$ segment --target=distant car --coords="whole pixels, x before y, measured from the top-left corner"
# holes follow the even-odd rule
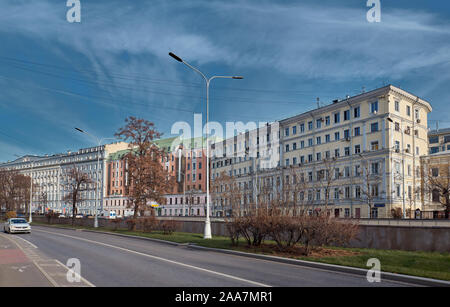
[[[77,218],[83,218],[83,215],[79,214],[78,214],[74,217]]]
[[[59,218],[66,218],[66,216],[62,214],[57,217]]]
[[[25,219],[21,218],[10,218],[4,225],[4,232],[7,233],[31,233],[31,227],[27,221]]]

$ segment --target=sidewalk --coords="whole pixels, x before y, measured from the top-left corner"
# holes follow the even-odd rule
[[[26,234],[22,239],[22,235],[11,235],[0,233],[0,287],[94,287],[94,285],[80,276],[80,282],[69,282],[66,277],[69,269],[63,264],[57,260],[49,258],[34,245],[26,240]]]
[[[0,234],[0,287],[49,287],[53,286],[52,284],[39,269],[30,258],[27,257],[22,249],[17,245],[5,234]]]

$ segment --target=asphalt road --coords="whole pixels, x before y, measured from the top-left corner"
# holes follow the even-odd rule
[[[82,277],[95,286],[159,286],[182,287],[246,287],[279,286],[297,287],[304,286],[363,286],[404,286],[405,284],[389,281],[383,281],[379,283],[369,283],[364,276],[360,276],[257,259],[208,251],[191,249],[187,246],[173,246],[162,243],[89,232],[34,226],[31,234],[14,235],[33,243],[43,254],[66,265],[68,258],[76,258],[80,260]]]

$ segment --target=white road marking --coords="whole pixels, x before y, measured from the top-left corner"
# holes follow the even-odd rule
[[[226,274],[206,269],[187,264],[151,255],[124,248],[108,244],[87,239],[76,237],[58,233],[51,232],[40,230],[34,230],[37,231],[61,236],[75,239],[108,247],[113,248],[131,253],[158,260],[178,265],[205,272],[216,275],[252,284],[262,287],[272,287],[268,285],[253,281]]]
[[[20,239],[24,241],[34,248],[37,249],[38,247],[32,243],[27,240],[22,238],[18,236],[16,236],[14,237]]]

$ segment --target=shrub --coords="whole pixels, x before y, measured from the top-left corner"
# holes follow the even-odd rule
[[[16,211],[9,211],[7,212],[6,213],[5,218],[8,219],[12,218],[16,218],[17,216],[17,215]]]
[[[115,218],[117,219],[111,219],[110,222],[113,226],[113,230],[116,231],[118,228],[118,224],[119,226],[122,221],[122,219]]]
[[[177,230],[178,226],[179,225],[175,222],[177,221],[169,220],[165,220],[167,221],[160,221],[159,225],[159,229],[162,230],[164,235],[170,235],[175,231]]]
[[[127,223],[127,227],[129,231],[135,231],[136,229],[136,219],[129,219],[125,222]]]
[[[152,215],[152,216],[140,219],[142,220],[141,227],[142,225],[142,231],[145,232],[150,232],[156,229],[158,224],[158,222],[155,216]]]
[[[60,214],[55,212],[51,210],[49,211],[45,214],[46,219],[47,217],[47,222],[50,224],[54,219],[58,218],[59,215]]]

